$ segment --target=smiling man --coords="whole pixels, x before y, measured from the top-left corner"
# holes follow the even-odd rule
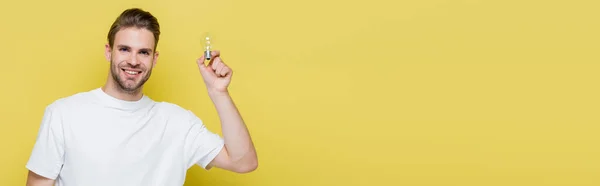
[[[110,64],[109,74],[106,83],[101,87],[59,99],[47,106],[41,124],[34,147],[26,166],[29,170],[27,185],[36,186],[49,186],[55,184],[59,186],[94,186],[98,185],[125,186],[179,186],[184,184],[186,173],[191,166],[198,165],[207,170],[216,167],[239,173],[251,172],[257,168],[257,155],[247,128],[227,90],[232,77],[232,70],[222,60],[218,51],[213,51],[209,62],[205,65],[205,56],[201,56],[196,62],[207,89],[208,94],[218,113],[222,129],[223,137],[208,130],[200,118],[190,111],[171,103],[154,101],[142,92],[143,86],[150,77],[159,55],[156,50],[160,33],[159,25],[157,19],[146,11],[136,8],[125,10],[115,21],[108,32],[108,43],[105,47],[105,55]]]

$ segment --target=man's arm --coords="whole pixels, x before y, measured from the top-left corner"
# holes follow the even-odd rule
[[[255,149],[247,128],[241,116],[232,99],[228,93],[213,92],[209,94],[215,106],[221,121],[222,131],[225,143],[225,147],[221,151],[209,165],[236,172],[241,173],[245,173],[250,172],[256,169],[258,165],[257,156]]]
[[[55,184],[55,180],[43,177],[31,171],[29,171],[27,178],[26,186],[52,186]]]
[[[59,101],[56,101],[46,107],[38,133],[37,137],[30,156],[26,164],[26,168],[28,169],[28,174],[26,182],[26,186],[51,186],[55,184],[55,180],[58,176],[62,168],[65,153],[64,148],[63,122]]]
[[[207,168],[213,167],[217,167],[235,172],[242,173],[250,172],[256,169],[258,165],[257,155],[252,141],[247,128],[227,89],[232,77],[232,70],[221,60],[219,51],[213,51],[211,59],[208,65],[204,65],[204,55],[197,61],[199,69],[207,87],[208,93],[218,113],[220,119],[224,141],[224,147],[212,161],[208,164]]]

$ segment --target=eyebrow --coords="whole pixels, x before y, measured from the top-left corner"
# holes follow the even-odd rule
[[[148,48],[144,48],[140,49],[140,51],[144,51],[150,53],[153,51],[152,49]],[[130,49],[132,48],[126,45],[117,45],[118,48],[123,48]]]

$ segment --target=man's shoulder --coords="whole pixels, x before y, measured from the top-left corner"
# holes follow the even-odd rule
[[[159,101],[161,102],[157,102],[157,104],[162,111],[167,112],[171,114],[180,115],[186,115],[190,113],[191,111],[175,103],[163,101]]]
[[[88,90],[90,91],[83,91],[77,92],[73,94],[61,97],[60,97],[49,103],[46,107],[47,109],[58,110],[74,107],[76,107],[89,100],[92,95],[93,90]]]

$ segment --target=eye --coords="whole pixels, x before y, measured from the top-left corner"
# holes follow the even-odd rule
[[[145,55],[149,55],[149,52],[145,51],[140,51],[141,54]]]
[[[120,50],[118,51],[127,52],[128,50],[128,49],[123,47],[118,49]]]

